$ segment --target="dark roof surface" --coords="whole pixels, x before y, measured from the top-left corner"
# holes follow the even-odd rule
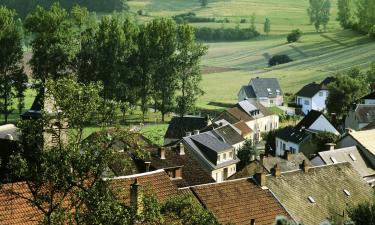
[[[370,123],[375,122],[375,105],[366,105],[361,104],[357,105],[357,106],[355,110],[356,118],[356,120],[360,123]]]
[[[307,173],[301,170],[282,173],[280,177],[267,176],[266,185],[276,196],[292,216],[298,222],[308,225],[314,225],[319,224],[335,215],[340,215],[350,207],[369,200],[373,198],[373,190],[362,178],[349,163],[341,163],[330,165],[310,168]],[[315,203],[310,202],[309,195],[315,200]],[[350,197],[345,194],[344,189],[350,193]]]
[[[310,98],[312,97],[321,90],[321,85],[314,82],[306,85],[295,94],[297,96],[307,97]]]
[[[287,212],[272,194],[269,190],[264,190],[255,184],[252,179],[241,179],[239,180],[227,181],[225,182],[191,187],[191,189],[197,198],[204,206],[206,208],[212,212],[221,224],[227,224],[246,225],[250,224],[251,219],[255,219],[257,225],[273,225],[276,217],[282,215],[291,218]]]
[[[257,96],[255,94],[253,87],[250,85],[246,85],[248,86],[242,86],[242,88],[244,91],[247,98],[256,98]]]
[[[325,90],[329,89],[328,88],[327,86],[331,83],[336,81],[336,78],[332,76],[328,77],[326,77],[320,84],[322,89]]]
[[[361,98],[364,99],[375,99],[375,92],[373,92],[369,94]]]
[[[148,150],[151,156],[150,160],[152,169],[160,169],[178,167],[182,167],[182,181],[176,182],[173,181],[179,188],[184,187],[202,184],[216,182],[209,173],[204,170],[199,162],[191,152],[187,150],[184,151],[186,155],[179,155],[179,144],[177,147],[171,148],[166,148],[165,159],[160,159],[159,153],[157,148],[151,149]],[[144,167],[144,163],[142,166]]]
[[[24,119],[36,119],[41,117],[41,111],[43,108],[44,90],[44,88],[40,88],[40,89],[37,95],[36,95],[32,105],[30,109],[26,112],[21,115],[21,118]]]
[[[309,129],[312,124],[322,115],[324,114],[320,112],[315,110],[311,110],[295,127],[297,129],[301,129],[303,127],[307,129]]]
[[[259,97],[268,97],[273,98],[277,96],[277,90],[279,93],[279,95],[282,95],[283,93],[279,84],[278,80],[275,78],[252,78],[249,84],[252,85],[253,88],[256,96]]]
[[[234,145],[242,142],[245,141],[245,140],[237,130],[232,125],[228,124],[229,125],[222,126],[211,131],[216,135],[214,136],[219,136],[225,140],[225,142],[229,144],[230,145]]]
[[[189,116],[188,116],[181,117],[173,117],[169,124],[168,128],[164,137],[166,138],[175,139],[180,139],[186,135],[186,132],[192,132],[195,130],[200,130],[206,127],[208,124],[207,118],[201,117]]]
[[[292,127],[286,127],[277,132],[276,137],[283,139],[283,140],[292,142],[298,144],[302,142],[311,135],[310,133],[305,130],[302,130],[296,129]]]
[[[295,154],[290,154],[290,160],[286,160],[286,158],[282,157],[275,157],[271,156],[265,157],[263,159],[263,165],[268,172],[270,173],[272,169],[277,164],[278,164],[282,172],[284,172],[296,170],[300,169],[300,166],[303,161],[309,165],[311,166],[312,165],[310,162],[302,152]]]
[[[213,151],[218,153],[227,151],[231,149],[233,147],[227,143],[226,143],[211,135],[206,132],[207,133],[200,133],[202,134],[192,136],[191,138],[195,143],[199,143],[201,145],[205,146],[209,149]]]

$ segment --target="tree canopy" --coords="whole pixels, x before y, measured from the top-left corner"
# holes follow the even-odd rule
[[[330,17],[331,4],[330,0],[309,0],[309,7],[307,10],[310,20],[311,23],[314,24],[316,31],[321,31],[321,27],[322,25],[325,32],[328,23],[330,19]]]

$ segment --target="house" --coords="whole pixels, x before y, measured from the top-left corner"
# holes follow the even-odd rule
[[[367,105],[374,105],[375,103],[375,92],[373,92],[361,98],[361,103]]]
[[[169,124],[168,128],[164,137],[164,144],[167,145],[167,144],[181,140],[186,134],[188,132],[193,133],[201,130],[207,126],[211,123],[208,117],[190,116],[185,116],[183,117],[173,117]]]
[[[345,128],[349,128],[355,130],[360,130],[375,122],[375,104],[357,104],[356,106],[351,109],[348,113],[347,117],[345,119]]]
[[[250,80],[248,85],[242,87],[238,94],[238,100],[239,102],[247,100],[253,103],[258,102],[262,104],[263,106],[268,107],[275,106],[279,106],[283,105],[283,93],[278,81],[276,78],[261,78],[257,77]]]
[[[273,173],[275,167],[280,168],[283,172],[298,170],[303,161],[309,165],[313,166],[303,153],[292,154],[291,152],[287,151],[285,155],[281,157],[275,156],[277,157],[271,156],[261,156],[259,160],[255,160],[243,168],[239,171],[238,171],[232,176],[228,178],[230,180],[243,178],[247,177],[251,177],[260,172],[265,172],[269,174]]]
[[[273,194],[270,190],[259,187],[252,178],[244,178],[220,183],[194,186],[190,188],[191,191],[194,195],[204,207],[212,212],[220,224],[249,225],[249,224],[266,225],[274,225],[277,217],[283,216],[289,219],[292,219],[288,212]]]
[[[221,182],[225,180],[230,176],[236,172],[236,164],[240,161],[236,158],[235,149],[232,145],[225,142],[224,139],[221,139],[211,132],[205,132],[185,137],[182,140],[182,141],[187,151],[191,151],[198,159],[205,170],[211,174],[211,175],[217,182]]]
[[[279,116],[271,113],[267,108],[262,105],[258,103],[251,103],[245,100],[238,103],[235,107],[227,109],[220,114],[214,121],[225,120],[232,124],[235,124],[240,122],[243,124],[244,122],[247,126],[253,133],[251,138],[256,142],[261,141],[261,133],[268,132],[272,130],[277,129],[279,125]]]
[[[335,127],[322,112],[312,110],[294,127],[287,127],[279,131],[276,135],[276,150],[275,154],[278,156],[284,155],[286,150],[294,153],[302,152],[308,157],[314,154],[319,150],[320,150],[314,140],[315,134],[323,132],[328,132],[332,133],[336,135],[340,135],[339,131]]]
[[[141,202],[137,200],[140,196],[149,194],[154,196],[161,202],[176,197],[179,193],[177,187],[172,182],[164,170],[159,170],[150,172],[134,175],[104,179],[115,192],[117,198],[130,207],[137,207]],[[41,224],[44,217],[42,212],[36,207],[32,205],[28,199],[32,199],[32,194],[28,184],[25,182],[16,182],[18,183],[0,184],[0,209],[1,215],[0,224],[13,225],[34,225]]]
[[[311,163],[315,166],[329,165],[332,164],[344,162],[349,162],[353,167],[363,178],[366,182],[372,186],[375,186],[375,171],[372,166],[361,151],[359,150],[357,146],[348,147],[339,149],[334,149],[327,151],[318,152],[318,155],[311,160]]]
[[[268,175],[256,174],[257,182],[261,187],[269,189],[297,222],[306,225],[316,225],[328,221],[333,218],[336,219],[348,219],[346,214],[348,207],[357,205],[369,201],[373,196],[373,190],[362,178],[350,163],[340,163],[316,167],[310,167],[303,163],[300,170],[285,172],[277,169],[274,174]]]
[[[302,106],[302,112],[307,115],[309,111],[314,110],[321,111],[325,111],[326,109],[326,100],[329,94],[329,92],[327,86],[329,83],[334,82],[335,78],[333,77],[328,77],[320,83],[319,84],[314,82],[308,84],[303,87],[295,94],[296,104]]]
[[[348,147],[357,146],[358,148],[368,161],[371,164],[372,168],[375,168],[375,129],[371,129],[373,130],[357,131],[353,131],[349,132],[345,135],[338,141],[337,146],[339,148],[343,148]]]
[[[141,171],[145,172],[157,170],[164,169],[172,181],[177,187],[181,188],[189,186],[211,183],[215,182],[210,173],[205,170],[204,169],[197,158],[193,154],[191,151],[185,151],[185,147],[182,142],[180,142],[173,146],[156,148],[148,148],[147,150],[150,154],[150,156],[144,160],[138,163],[138,167]]]

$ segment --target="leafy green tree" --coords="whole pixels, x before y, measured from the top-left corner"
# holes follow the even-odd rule
[[[302,31],[299,29],[295,29],[297,30],[293,30],[289,35],[288,33],[287,39],[288,43],[296,42],[300,39],[302,35]]]
[[[330,18],[330,14],[331,4],[330,0],[309,0],[310,5],[307,11],[310,19],[310,22],[314,25],[317,32],[321,30],[321,26],[323,26],[324,31],[325,30]]]
[[[238,165],[240,171],[243,167],[244,167],[249,164],[253,157],[259,156],[259,151],[253,143],[253,141],[249,139],[250,140],[246,140],[243,146],[238,150],[237,155],[237,156],[240,160],[239,167]]]
[[[362,203],[354,207],[349,208],[348,213],[349,211],[349,216],[354,223],[357,224],[374,224],[375,222],[375,205],[373,200],[370,202]]]
[[[5,123],[7,123],[9,114],[11,114],[14,109],[12,108],[13,104],[13,98],[18,97],[20,110],[22,112],[25,87],[25,83],[27,82],[27,78],[23,71],[22,58],[23,58],[22,43],[22,36],[15,20],[15,12],[0,5],[0,112],[4,115]]]
[[[256,28],[255,23],[256,17],[255,13],[252,13],[250,21],[250,29],[254,30],[255,32]]]
[[[48,78],[57,79],[66,75],[73,70],[72,61],[79,49],[79,47],[73,22],[69,19],[69,13],[58,4],[54,4],[47,10],[38,6],[35,11],[28,15],[25,21],[25,28],[33,37],[31,44],[33,53],[30,62],[34,78],[43,84]]]
[[[373,0],[358,0],[357,3],[357,9],[358,25],[358,29],[362,32],[366,34],[370,33],[371,34],[375,34],[371,32],[374,31],[375,21],[375,5]]]
[[[266,18],[264,25],[264,32],[268,35],[270,33],[271,29],[271,23],[269,19],[270,18]]]
[[[324,149],[326,148],[325,144],[330,143],[335,143],[339,140],[339,136],[335,135],[334,133],[328,132],[320,132],[315,135],[315,137],[316,143],[319,149]]]
[[[367,72],[367,74],[366,72],[368,82],[371,84],[375,83],[375,61],[370,64],[370,68]]]
[[[193,110],[198,97],[204,93],[199,86],[201,80],[200,61],[202,57],[207,51],[207,47],[195,41],[195,36],[193,28],[187,24],[183,24],[178,27],[177,32],[177,37],[178,41],[177,45],[176,68],[178,75],[178,84],[177,88],[180,92],[176,99],[177,105],[176,112],[181,116],[183,116],[189,112]]]
[[[355,2],[352,0],[338,0],[337,4],[338,6],[338,16],[337,20],[339,21],[341,26],[344,28],[352,28],[354,24],[356,19],[355,10]]]
[[[328,85],[329,95],[327,98],[327,107],[328,113],[335,113],[340,117],[344,116],[350,108],[351,104],[355,103],[356,100],[360,98],[368,92],[368,84],[365,76],[358,68],[354,68],[347,72],[342,74],[338,74],[336,77],[336,81]]]
[[[208,0],[200,0],[201,5],[202,7],[206,7],[208,4]]]

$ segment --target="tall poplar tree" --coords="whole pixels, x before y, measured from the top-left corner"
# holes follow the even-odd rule
[[[310,5],[309,6],[307,10],[310,20],[311,23],[313,23],[317,32],[321,30],[321,26],[323,26],[324,31],[325,30],[330,18],[330,14],[331,4],[330,0],[309,0]]]

